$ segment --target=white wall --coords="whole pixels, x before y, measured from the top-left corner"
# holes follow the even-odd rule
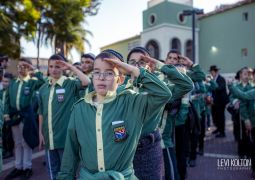
[[[185,45],[187,40],[191,40],[192,38],[192,32],[191,28],[175,25],[163,24],[159,25],[159,26],[144,30],[141,34],[141,45],[145,47],[147,43],[151,40],[155,40],[158,43],[160,51],[160,59],[165,59],[168,52],[171,48],[171,42],[173,38],[178,37],[181,42],[181,52],[184,56],[185,54]],[[198,48],[196,48],[196,57],[197,63],[199,62],[198,55]],[[198,29],[196,29],[196,44],[198,44]]]

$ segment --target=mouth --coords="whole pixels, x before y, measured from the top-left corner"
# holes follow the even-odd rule
[[[106,85],[102,84],[98,84],[97,87],[99,89],[106,89]]]

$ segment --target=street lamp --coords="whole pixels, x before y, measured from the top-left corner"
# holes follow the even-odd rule
[[[200,9],[192,8],[194,9],[187,10],[183,10],[183,16],[192,16],[192,51],[193,49],[192,57],[192,61],[195,62],[195,51],[196,53],[195,48],[195,30],[196,18],[195,20],[196,15],[199,15],[204,13],[203,10],[204,9]]]

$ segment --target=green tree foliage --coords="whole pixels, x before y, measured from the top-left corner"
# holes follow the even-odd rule
[[[20,39],[22,37],[29,41],[34,41],[37,45],[38,51],[42,44],[49,45],[55,49],[60,51],[64,54],[67,55],[73,47],[80,52],[84,52],[84,42],[88,42],[86,39],[86,34],[91,34],[89,31],[84,29],[83,25],[86,16],[96,15],[98,11],[101,0],[18,0],[0,0],[0,52],[7,54],[12,57],[19,57],[22,50],[20,46]]]

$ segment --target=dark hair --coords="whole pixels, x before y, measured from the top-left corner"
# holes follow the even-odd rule
[[[146,56],[147,55],[151,56],[149,52],[146,48],[139,46],[137,47],[136,47],[130,50],[130,51],[127,56],[127,63],[130,59],[130,56],[134,53],[140,53]]]
[[[80,62],[77,62],[73,63],[73,65],[81,65],[81,63]]]
[[[3,76],[4,78],[13,79],[13,75],[10,73],[6,72]]]
[[[101,53],[97,55],[95,59],[99,59],[110,58],[116,58],[114,55],[108,52],[101,52]]]
[[[235,76],[235,79],[238,80],[240,80],[240,76],[241,70],[237,71],[237,72]]]
[[[95,60],[95,55],[91,53],[87,53],[85,54],[84,54],[80,57],[83,58],[89,58],[93,60]]]
[[[117,58],[121,61],[124,62],[124,59],[122,55],[118,52],[112,49],[107,49],[103,51],[95,58],[98,59],[96,58],[100,58],[104,59],[102,57],[98,57],[99,55],[103,53],[107,53],[113,56],[109,57],[103,57],[106,58]]]
[[[8,61],[8,56],[3,54],[0,54],[0,62],[7,61]]]
[[[246,67],[244,67],[239,70],[241,74],[242,73],[243,73],[244,70],[249,70],[249,68],[245,66]]]
[[[31,59],[27,58],[21,57],[19,61],[28,63],[28,64],[32,65]]]
[[[167,57],[168,57],[170,53],[174,53],[178,55],[181,55],[180,51],[176,49],[172,49],[167,53]]]
[[[66,61],[67,63],[67,60],[63,55],[59,54],[55,54],[53,55],[48,59],[51,60],[57,60]]]

